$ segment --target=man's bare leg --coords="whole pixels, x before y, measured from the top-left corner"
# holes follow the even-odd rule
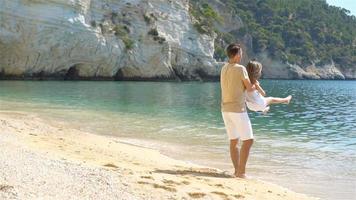
[[[253,139],[249,139],[244,141],[243,142],[240,152],[239,168],[238,169],[237,177],[242,178],[246,178],[245,173],[246,164],[249,156],[250,149],[253,143]]]
[[[234,173],[236,177],[238,173],[239,157],[239,150],[237,144],[238,146],[238,139],[232,139],[234,140],[230,140],[230,153],[231,159],[235,169],[235,172]]]
[[[289,104],[292,98],[292,97],[290,94],[288,97],[284,98],[270,97],[266,97],[267,105],[275,104],[279,104],[283,103],[285,104]]]

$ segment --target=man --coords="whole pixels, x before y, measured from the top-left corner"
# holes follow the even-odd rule
[[[242,57],[242,48],[237,44],[232,44],[227,47],[226,52],[230,60],[222,68],[220,77],[222,97],[221,108],[223,119],[230,142],[230,156],[235,169],[234,176],[241,178],[246,178],[245,169],[249,154],[250,149],[253,143],[253,135],[251,123],[248,116],[245,103],[245,90],[251,91],[255,88],[250,82],[247,71],[246,71],[245,67],[239,64]],[[238,145],[240,139],[242,142],[241,150],[239,152]]]

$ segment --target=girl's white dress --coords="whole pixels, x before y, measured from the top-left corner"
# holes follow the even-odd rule
[[[255,90],[248,92],[246,91],[245,95],[246,97],[246,104],[249,109],[249,110],[254,111],[264,111],[267,107],[268,106],[267,103],[266,98],[261,95],[257,90]]]

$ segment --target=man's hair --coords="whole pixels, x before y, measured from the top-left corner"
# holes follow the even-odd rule
[[[236,55],[241,53],[242,51],[241,47],[238,43],[235,43],[231,44],[227,47],[226,52],[228,57],[231,58],[235,57]]]

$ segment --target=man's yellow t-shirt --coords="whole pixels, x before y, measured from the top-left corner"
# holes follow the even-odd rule
[[[244,66],[237,64],[232,64],[228,63],[223,66],[220,77],[221,91],[221,111],[224,112],[238,112],[236,113],[246,112],[245,97],[245,91],[246,89],[243,82],[244,79],[249,79],[248,74]]]

